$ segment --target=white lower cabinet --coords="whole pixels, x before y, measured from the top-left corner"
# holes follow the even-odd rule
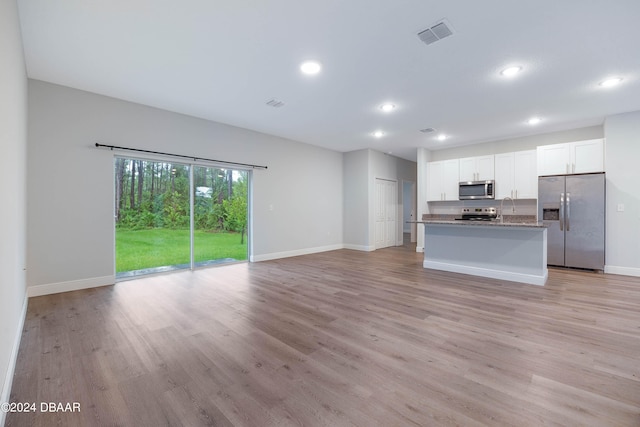
[[[514,199],[537,199],[537,194],[538,180],[536,164],[536,150],[529,150],[516,152],[499,154],[495,155],[495,173],[496,199],[502,199],[506,197],[510,197]]]

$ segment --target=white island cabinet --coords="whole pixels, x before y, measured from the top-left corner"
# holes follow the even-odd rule
[[[427,268],[537,285],[544,285],[548,277],[547,260],[547,229],[539,223],[523,224],[503,224],[492,222],[485,225],[470,221],[423,221],[425,231],[424,256],[423,267]]]

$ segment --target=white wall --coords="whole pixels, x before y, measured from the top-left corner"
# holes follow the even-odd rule
[[[427,163],[432,160],[431,155],[433,153],[425,148],[417,148],[417,220],[421,220],[424,214],[428,214],[429,210],[427,202]],[[416,252],[424,252],[424,225],[418,223],[416,233]]]
[[[640,276],[640,111],[612,116],[606,119],[604,128],[606,137],[605,150],[606,192],[606,236],[605,271],[609,273],[624,274]],[[624,212],[618,212],[617,208],[618,204],[624,204]]]
[[[404,233],[409,233],[411,230],[411,224],[407,222],[412,220],[411,212],[412,206],[412,202],[414,195],[412,194],[414,187],[411,182],[407,181],[403,181],[401,185],[402,185],[402,191],[403,195],[402,200],[402,218],[403,224],[402,228]]]
[[[289,140],[39,81],[29,80],[28,215],[28,287],[31,294],[112,283],[114,273],[113,152],[93,147],[96,142],[107,144],[268,166],[268,170],[254,171],[253,228],[253,260],[260,260],[342,247],[343,177],[342,154]]]
[[[1,0],[0,5],[0,146],[2,152],[2,166],[0,170],[0,199],[3,205],[0,214],[0,403],[8,401],[12,377],[24,317],[25,299],[25,245],[26,171],[27,121],[27,82],[21,37],[15,0]],[[5,412],[0,411],[0,426],[4,423]]]
[[[369,150],[359,150],[344,154],[344,237],[343,239],[345,247],[350,249],[370,251],[375,249],[374,245],[373,236],[369,236],[369,226],[367,218],[370,216],[369,211]]]

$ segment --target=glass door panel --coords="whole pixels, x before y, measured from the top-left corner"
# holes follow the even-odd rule
[[[115,206],[116,228],[116,277],[120,279],[151,273],[190,267],[190,211],[189,193],[190,185],[188,165],[123,158],[115,158]]]
[[[228,169],[198,166],[194,166],[193,174],[194,188],[194,266],[200,266],[247,260],[248,172]]]

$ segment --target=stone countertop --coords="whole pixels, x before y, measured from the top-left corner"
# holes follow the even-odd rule
[[[485,221],[454,220],[440,219],[427,219],[429,220],[417,221],[415,223],[428,224],[450,225],[463,226],[480,226],[503,227],[519,227],[542,228],[546,227],[542,222],[532,221],[515,222],[507,219],[505,222],[500,222],[499,220]]]
[[[522,227],[543,228],[547,227],[542,222],[536,221],[535,215],[505,215],[504,223],[499,220],[483,221],[455,220],[460,217],[457,215],[436,215],[424,214],[422,221],[415,221],[415,223],[428,224],[454,225],[465,226],[481,226],[514,227]]]

